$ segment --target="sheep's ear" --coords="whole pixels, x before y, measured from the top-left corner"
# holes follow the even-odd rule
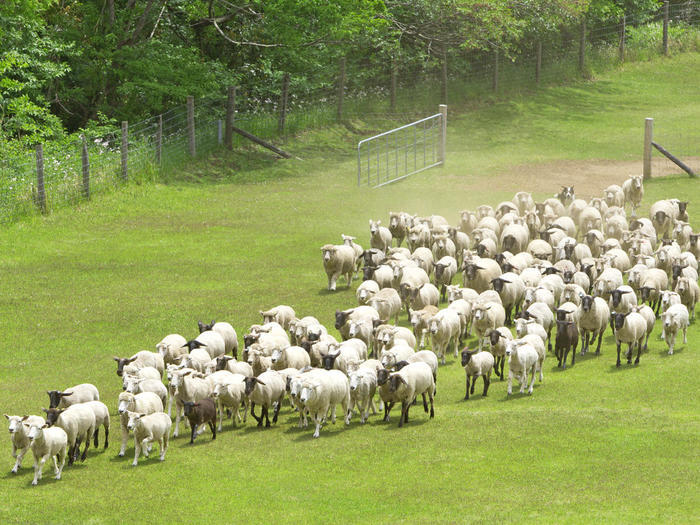
[[[4,414],[4,418],[5,416],[9,421],[10,417],[8,414]]]
[[[67,397],[73,395],[73,392],[60,392],[60,396],[63,397]]]
[[[261,381],[257,378],[255,378],[256,382],[261,385],[265,386],[265,383]]]
[[[41,407],[43,408],[41,410],[47,414],[49,413],[49,410],[45,408]]]
[[[119,362],[120,360],[120,358],[115,356],[113,356],[113,360]]]
[[[181,375],[183,376],[183,377],[191,374],[192,372],[192,370],[190,370],[188,371]]]
[[[129,364],[135,361],[138,358],[135,356],[131,358],[130,358],[125,361],[125,364]]]

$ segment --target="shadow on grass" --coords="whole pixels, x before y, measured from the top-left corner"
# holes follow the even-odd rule
[[[663,358],[672,358],[673,356],[674,355],[683,353],[685,348],[685,344],[683,347],[678,347],[674,348],[674,352],[675,353],[671,354],[668,353],[668,349],[664,349],[660,351],[658,351],[658,355]]]

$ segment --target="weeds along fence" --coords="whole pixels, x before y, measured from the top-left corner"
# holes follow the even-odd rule
[[[28,215],[77,204],[126,184],[171,180],[175,172],[192,159],[202,158],[223,147],[239,150],[250,146],[251,142],[230,130],[233,125],[268,142],[280,143],[302,131],[343,122],[350,128],[386,129],[431,115],[439,104],[449,104],[451,113],[460,113],[489,98],[509,96],[591,75],[626,61],[639,61],[700,48],[700,1],[694,0],[663,7],[655,16],[642,19],[626,17],[608,25],[588,27],[585,22],[529,38],[508,54],[501,48],[476,51],[452,50],[421,62],[402,62],[400,57],[367,63],[367,57],[345,56],[338,62],[336,71],[325,70],[311,74],[324,75],[324,86],[311,93],[304,92],[299,81],[287,74],[281,74],[279,85],[271,85],[266,93],[246,93],[229,87],[213,97],[192,99],[159,115],[134,123],[122,123],[122,127],[96,136],[82,136],[38,146],[35,150],[18,153],[0,152],[0,222],[7,223]],[[697,136],[673,137],[673,131],[659,129],[658,133],[679,156],[697,157]]]

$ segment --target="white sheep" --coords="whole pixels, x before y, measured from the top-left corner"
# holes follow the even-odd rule
[[[190,369],[182,369],[173,375],[171,384],[175,387],[177,392],[175,396],[176,406],[176,418],[173,436],[178,438],[179,432],[179,422],[183,415],[185,401],[195,403],[211,395],[211,385],[202,375]]]
[[[476,332],[479,342],[478,350],[481,351],[485,336],[497,327],[503,326],[505,323],[506,315],[505,310],[502,305],[494,302],[477,302],[472,306],[473,327]]]
[[[454,310],[459,314],[461,327],[460,336],[460,343],[463,338],[471,335],[472,306],[472,302],[461,299],[457,299],[457,300],[450,302],[446,308]]]
[[[208,331],[212,331],[218,333],[224,341],[224,353],[237,357],[238,353],[238,339],[236,331],[230,323],[220,321],[216,323],[213,319],[209,325],[201,323],[203,322],[198,322],[198,326],[200,334]],[[217,356],[212,356],[213,358]]]
[[[463,263],[463,288],[471,288],[480,293],[490,289],[491,281],[499,276],[503,273],[497,262],[491,259],[475,258],[475,260]]]
[[[164,365],[175,363],[180,355],[187,353],[187,348],[184,347],[187,341],[184,337],[178,334],[169,334],[163,338],[160,342],[156,344],[156,349],[163,358],[164,362]]]
[[[105,404],[99,401],[88,401],[90,402],[83,403],[94,411],[95,417],[94,446],[96,449],[99,444],[98,440],[99,428],[101,425],[104,429],[105,439],[104,448],[106,449],[108,446],[110,423],[109,409]]]
[[[232,425],[236,427],[236,420],[241,421],[240,410],[242,404],[244,409],[243,423],[246,419],[245,390],[245,376],[240,374],[234,374],[234,378],[231,382],[225,383],[218,383],[215,387],[212,395],[218,405],[221,414],[224,407],[229,408],[232,414]],[[219,420],[217,431],[222,431],[223,421],[223,416]]]
[[[392,347],[384,349],[379,356],[381,364],[386,368],[391,368],[395,366],[397,362],[403,361],[407,361],[417,352],[404,341],[398,339]]]
[[[162,380],[162,374],[156,369],[152,367],[131,368],[133,365],[129,365],[124,369],[125,373],[122,377],[123,389],[127,388],[126,387],[127,378],[149,379]],[[202,349],[201,351],[205,353],[207,358],[210,357]],[[184,357],[179,359],[182,364]]]
[[[581,304],[576,315],[581,336],[582,341],[581,354],[585,354],[588,350],[591,342],[595,343],[596,335],[598,338],[596,355],[600,355],[600,349],[603,335],[610,320],[610,310],[606,301],[599,297],[594,297],[587,295],[581,295]]]
[[[669,200],[661,200],[651,204],[649,216],[655,231],[655,237],[670,238],[673,227],[673,221],[678,219],[678,215],[679,211],[677,206]]]
[[[489,352],[479,352],[475,351],[471,352],[467,349],[462,350],[462,365],[465,369],[466,375],[466,387],[465,400],[469,399],[470,393],[473,394],[477,378],[481,376],[483,379],[484,387],[482,397],[486,397],[490,382],[491,373],[494,367],[494,356]],[[471,393],[470,390],[470,380],[472,381],[471,386]]]
[[[637,305],[637,297],[634,291],[630,286],[623,285],[610,292],[609,305],[610,311],[618,313],[628,313],[633,307]]]
[[[317,367],[321,365],[321,360],[328,352],[328,347],[332,344],[337,345],[338,341],[335,337],[328,335],[324,335],[316,342],[306,341],[302,342],[301,345],[309,354],[312,367]]]
[[[418,340],[418,347],[424,348],[424,342],[425,334],[427,333],[429,320],[439,311],[438,307],[433,305],[429,305],[419,310],[409,309],[409,315],[410,323],[413,329],[413,334]]]
[[[525,343],[533,347],[537,353],[538,357],[536,372],[539,372],[539,381],[543,382],[543,363],[546,357],[545,341],[542,339],[540,334],[528,333],[517,339],[512,340],[516,345]]]
[[[627,359],[629,365],[631,362],[633,346],[637,344],[637,357],[634,364],[639,363],[641,353],[642,341],[647,332],[647,324],[643,316],[635,312],[630,312],[626,314],[619,313],[614,315],[615,336],[617,347],[617,359],[616,366],[620,367],[621,363],[620,358],[621,344],[624,343],[628,344]]]
[[[348,331],[349,340],[357,339],[363,342],[368,350],[371,346],[374,339],[373,321],[367,319],[353,320],[348,321],[349,328]]]
[[[347,287],[350,287],[355,266],[355,253],[352,247],[344,245],[339,245],[325,244],[321,249],[323,256],[323,263],[324,269],[328,277],[328,290],[335,291],[337,279],[342,275],[346,277]]]
[[[186,344],[190,351],[197,348],[204,348],[210,356],[210,360],[226,353],[226,342],[221,334],[212,330],[208,330],[200,333],[197,337]]]
[[[407,288],[405,301],[406,301],[409,310],[420,310],[430,306],[438,307],[440,296],[440,292],[437,287],[430,283],[426,283],[414,288]]]
[[[252,368],[254,376],[258,376],[265,371],[272,369],[272,359],[271,354],[267,355],[256,347],[258,345],[251,345],[248,350],[247,362]]]
[[[502,250],[514,253],[519,253],[526,250],[530,241],[528,228],[520,224],[510,224],[505,227],[501,233],[499,239]]]
[[[686,277],[680,277],[677,281],[675,291],[679,294],[682,304],[685,305],[689,312],[691,319],[695,320],[695,310],[696,304],[700,298],[700,288],[697,282]]]
[[[31,444],[27,434],[28,426],[34,425],[43,426],[45,422],[44,418],[35,415],[27,416],[20,416],[4,414],[9,423],[9,432],[11,436],[12,448],[12,455],[16,460],[15,464],[11,470],[12,473],[17,473],[21,467],[22,461],[24,456],[29,449]]]
[[[152,352],[144,350],[138,352],[129,358],[125,358],[113,357],[113,360],[117,362],[117,375],[122,376],[125,367],[128,371],[139,367],[150,366],[156,368],[162,374],[165,367],[163,354],[162,356],[160,352]]]
[[[331,370],[324,374],[317,375],[304,381],[300,396],[300,400],[312,416],[316,426],[313,437],[318,438],[324,421],[330,408],[331,411],[331,421],[335,423],[337,405],[341,404],[344,416],[345,425],[349,424],[352,414],[350,402],[350,388],[348,378],[341,371]]]
[[[99,394],[98,390],[93,384],[87,383],[83,383],[61,391],[53,390],[48,392],[50,403],[49,408],[66,408],[72,405],[83,403],[88,401],[99,400]]]
[[[364,305],[345,310],[336,310],[335,315],[335,328],[340,331],[341,336],[344,340],[349,338],[349,326],[348,322],[351,320],[361,320],[366,319],[372,322],[381,318],[378,313],[374,308]]]
[[[404,212],[390,212],[389,227],[388,227],[393,239],[396,239],[398,247],[400,247],[404,239],[408,234],[410,224],[411,216]]]
[[[644,195],[643,179],[643,175],[632,175],[622,183],[622,187],[624,198],[624,205],[630,204],[632,213],[632,217],[636,215],[636,210],[640,205]]]
[[[118,412],[120,417],[121,445],[118,455],[124,457],[128,440],[128,412],[133,412],[146,414],[150,414],[163,411],[164,407],[160,397],[156,394],[152,392],[144,392],[137,394],[132,394],[128,392],[123,392],[119,394],[118,403]]]
[[[369,299],[374,295],[380,290],[379,284],[375,281],[371,279],[367,279],[360,284],[356,290],[356,297],[359,305],[366,305]]]
[[[523,191],[518,191],[515,195],[513,199],[513,203],[515,203],[518,208],[520,216],[524,215],[526,211],[530,211],[535,209],[535,204],[533,199],[531,193]]]
[[[286,382],[278,371],[269,370],[264,372],[257,377],[247,378],[244,379],[245,387],[245,394],[248,399],[250,408],[250,413],[257,422],[259,427],[263,427],[263,419],[266,420],[265,426],[270,427],[269,409],[274,405],[273,423],[276,423],[278,415],[286,390]],[[261,415],[256,417],[255,410],[256,404],[261,406]]]
[[[376,408],[373,400],[377,387],[377,377],[376,370],[366,367],[348,371],[351,405],[357,409],[360,415],[360,423],[364,424],[367,420],[370,408],[372,409],[372,413],[376,415]]]
[[[534,319],[527,319],[519,318],[515,320],[516,328],[516,334],[519,339],[526,335],[531,334],[536,335],[542,339],[544,344],[547,340],[547,332],[541,324]]]
[[[408,244],[411,251],[415,251],[419,247],[423,247],[430,248],[431,235],[429,227],[425,224],[419,223],[411,227],[408,233]]]
[[[607,301],[609,298],[611,292],[623,284],[623,279],[622,272],[616,268],[605,268],[598,276],[594,283],[594,288],[596,295]]]
[[[55,426],[63,429],[67,435],[69,465],[72,465],[78,456],[80,444],[84,441],[85,445],[81,458],[82,462],[86,459],[91,439],[95,430],[96,421],[93,409],[83,404],[77,404],[64,409],[51,408],[49,409],[42,409],[47,415],[46,421],[49,426]]]
[[[302,347],[296,346],[290,346],[286,348],[275,350],[271,357],[273,365],[273,369],[280,370],[287,368],[295,368],[299,370],[311,365],[309,355]]]
[[[132,378],[127,381],[125,391],[135,394],[143,392],[152,392],[159,396],[164,406],[167,402],[168,396],[168,389],[160,380]]]
[[[524,298],[526,287],[519,275],[511,272],[507,272],[492,280],[491,284],[501,299],[501,302],[505,310],[506,315],[505,324],[510,326],[513,312],[517,312]]]
[[[476,228],[478,221],[477,214],[469,210],[461,210],[460,213],[460,230],[468,235]]]
[[[520,314],[526,319],[533,319],[543,326],[543,327],[547,333],[547,344],[548,350],[551,350],[551,331],[554,321],[554,315],[548,305],[536,301]]]
[[[431,345],[433,350],[441,360],[442,364],[445,364],[445,354],[452,344],[456,356],[458,352],[459,337],[461,330],[461,326],[459,314],[455,310],[447,309],[439,310],[428,322],[428,327],[431,337]]]
[[[639,288],[640,292],[640,298],[642,302],[648,301],[651,306],[655,309],[657,315],[659,311],[661,302],[661,293],[668,288],[668,275],[662,269],[652,268],[646,271],[640,282]]]
[[[433,237],[434,242],[433,243],[431,249],[433,256],[433,260],[438,260],[446,256],[456,257],[457,250],[455,245],[451,238],[446,235],[440,235]]]
[[[149,455],[153,442],[158,442],[160,450],[160,461],[164,461],[166,452],[168,447],[169,435],[172,423],[169,416],[162,412],[147,414],[132,412],[128,412],[128,421],[127,425],[128,429],[133,431],[135,455],[132,465],[137,466],[141,450],[146,458]]]
[[[405,422],[408,422],[409,410],[411,405],[418,395],[422,395],[423,399],[423,404],[425,412],[430,414],[430,418],[434,417],[433,397],[435,392],[435,381],[433,374],[429,365],[423,362],[415,362],[404,367],[399,371],[391,375],[389,379],[389,391],[393,396],[396,402],[400,401],[402,405],[402,411],[398,426],[402,427]],[[426,394],[430,401],[430,410],[428,410]]]
[[[401,340],[405,341],[410,347],[415,348],[417,342],[416,337],[410,329],[403,327],[399,327],[391,325],[381,325],[375,328],[373,344],[375,349],[379,348],[380,349],[388,348],[394,345],[396,341]]]
[[[42,478],[42,472],[44,464],[49,458],[53,458],[55,473],[55,479],[60,480],[65,462],[67,451],[68,437],[66,432],[61,427],[54,427],[50,428],[46,425],[31,424],[29,427],[27,434],[30,441],[32,450],[34,457],[34,478],[32,482],[34,486],[38,484],[38,480]]]
[[[669,348],[668,354],[673,356],[677,332],[683,330],[683,343],[687,345],[687,330],[689,322],[689,312],[685,305],[681,304],[671,305],[662,315],[662,318],[665,340]]]
[[[285,305],[278,305],[268,310],[259,312],[263,319],[263,323],[277,322],[285,331],[289,330],[289,327],[292,320],[296,318],[296,313],[292,307]]]
[[[346,373],[349,362],[355,362],[362,361],[367,359],[367,346],[365,342],[356,338],[350,338],[337,345],[329,345],[328,350],[328,354],[322,358],[322,362],[323,366],[326,370],[330,370],[334,368]]]
[[[525,387],[527,383],[527,374],[531,373],[531,380],[528,389],[528,393],[532,394],[534,386],[536,371],[539,357],[535,348],[529,344],[512,341],[506,345],[506,354],[509,358],[509,374],[507,388],[507,395],[512,395],[512,382],[514,377],[517,378],[520,384],[520,393],[524,393]]]
[[[389,229],[381,225],[381,220],[375,221],[370,219],[369,222],[370,232],[371,236],[370,243],[371,248],[379,249],[385,252],[391,247],[392,241],[392,235]]]
[[[354,278],[357,278],[360,269],[363,261],[362,257],[364,252],[363,248],[359,244],[355,243],[356,237],[340,234],[343,240],[343,244],[352,248],[353,248],[355,255],[355,265]]]
[[[401,297],[395,289],[391,288],[385,288],[380,290],[369,299],[366,304],[374,309],[378,312],[380,319],[387,321],[394,317],[394,323],[398,325],[398,320],[402,305]]]

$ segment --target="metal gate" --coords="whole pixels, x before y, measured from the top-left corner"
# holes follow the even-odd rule
[[[431,116],[360,141],[357,148],[358,168],[358,186],[364,185],[378,187],[391,183],[444,163],[445,155],[446,106],[440,106],[441,112]]]

